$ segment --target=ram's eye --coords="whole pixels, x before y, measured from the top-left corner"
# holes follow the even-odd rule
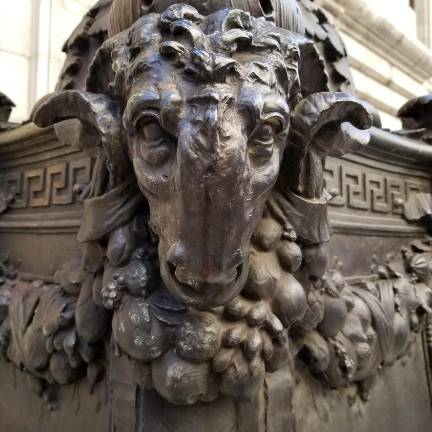
[[[265,143],[270,143],[273,139],[274,132],[273,127],[270,123],[265,123],[258,128],[253,135],[254,140],[256,140]]]
[[[164,129],[156,119],[150,119],[146,120],[142,120],[138,123],[137,128],[140,138],[140,153],[143,159],[150,165],[154,167],[160,166],[167,162],[172,156],[174,152],[174,140],[172,136],[164,130]]]
[[[258,164],[263,163],[267,160],[273,155],[274,139],[275,129],[274,131],[274,126],[271,122],[267,122],[260,125],[255,129],[250,138],[249,153],[254,161]]]
[[[139,129],[144,139],[153,142],[163,139],[166,135],[166,133],[162,127],[159,122],[155,121],[140,122]]]

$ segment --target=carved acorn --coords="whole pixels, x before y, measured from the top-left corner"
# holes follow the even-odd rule
[[[55,381],[59,384],[65,385],[71,383],[76,377],[77,372],[70,366],[69,361],[67,355],[63,352],[56,352],[51,356],[50,360],[49,369],[52,376]]]
[[[176,331],[176,351],[181,357],[194,362],[202,362],[210,359],[216,355],[220,348],[221,344],[221,335],[220,324],[214,316],[208,313],[196,313],[184,320]]]
[[[265,322],[265,328],[270,335],[276,337],[278,337],[284,331],[284,327],[282,323],[277,316],[273,313],[269,313]]]
[[[270,250],[282,236],[283,228],[277,221],[270,217],[264,217],[260,222],[252,238],[253,243],[263,250],[266,251]]]
[[[314,330],[322,320],[324,316],[324,305],[320,294],[315,290],[317,289],[312,288],[309,293],[307,297],[307,307],[303,317],[298,324],[298,326],[302,331],[306,332]]]
[[[226,305],[224,309],[224,313],[227,318],[231,320],[237,321],[241,320],[246,317],[249,312],[251,308],[250,302],[249,302],[240,296],[238,296],[231,301]]]
[[[401,313],[395,313],[393,320],[394,344],[394,360],[398,359],[405,354],[410,345],[411,341],[411,336],[410,321],[408,317],[404,317]]]
[[[133,295],[137,297],[147,297],[154,288],[155,286],[156,270],[150,261],[135,258],[127,265],[122,273],[128,291]]]
[[[80,291],[82,282],[84,281],[84,275],[82,269],[82,264],[80,258],[73,258],[63,264],[62,268],[56,272],[54,276],[55,282],[61,286],[64,291],[72,295],[78,295]]]
[[[252,306],[246,317],[247,324],[251,327],[258,327],[262,326],[265,322],[270,313],[267,302],[261,301]]]
[[[155,388],[161,396],[173,404],[186,405],[192,405],[203,399],[210,389],[209,382],[210,366],[208,363],[201,363],[195,364],[181,358],[174,351],[170,351],[159,359],[152,363],[152,379]]]
[[[277,290],[272,300],[272,310],[282,323],[285,328],[289,328],[295,324],[300,322],[304,316],[307,309],[307,301],[305,292],[302,286],[294,277],[294,276],[288,273],[283,273],[278,282]]]
[[[256,357],[261,354],[263,346],[263,341],[259,331],[256,329],[252,329],[247,335],[243,343],[243,352],[248,359],[252,360]]]
[[[67,333],[62,339],[62,348],[68,357],[70,363],[72,367],[77,368],[83,361],[82,357],[78,354],[78,340],[77,335],[75,329],[71,328]]]
[[[63,351],[65,342],[66,341],[72,337],[70,336],[74,334],[74,330],[75,329],[71,328],[69,329],[65,329],[60,331],[54,336],[53,341],[53,346],[56,351]]]
[[[296,243],[291,241],[286,240],[279,243],[276,250],[277,254],[280,264],[284,270],[291,273],[295,273],[300,267],[302,262],[302,252],[300,247]]]
[[[260,334],[262,341],[262,350],[261,355],[265,362],[270,361],[270,360],[273,356],[274,352],[274,347],[272,338],[269,336],[267,332],[261,331]]]
[[[212,361],[213,370],[218,373],[222,372],[232,365],[233,362],[234,350],[229,348],[222,348],[215,356]]]
[[[324,311],[324,316],[322,320],[319,324],[318,328],[322,336],[327,337],[335,337],[342,328],[343,327],[348,314],[348,309],[345,300],[340,297],[337,298],[327,294],[323,295]]]
[[[232,365],[221,374],[221,393],[228,396],[233,397],[238,400],[252,401],[256,398],[264,383],[265,373],[264,361],[261,358],[257,357],[251,362],[245,358],[241,351],[237,351],[234,356]]]
[[[239,346],[242,342],[244,338],[245,332],[245,331],[244,327],[240,326],[234,326],[229,328],[224,332],[222,343],[223,342],[224,347],[233,348]]]
[[[250,255],[250,262],[248,278],[242,293],[244,296],[254,300],[262,299],[271,297],[276,289],[278,280],[281,272],[276,260],[272,260],[268,253],[264,256],[254,251],[252,251]]]
[[[125,296],[121,306],[114,314],[112,323],[112,327],[115,340],[122,351],[134,359],[139,361],[148,362],[152,361],[159,357],[167,351],[169,346],[169,335],[164,325],[159,320],[155,318],[151,312],[150,306],[147,301],[143,299],[139,299],[129,296]]]
[[[371,311],[365,302],[360,298],[356,295],[353,296],[354,306],[349,315],[354,314],[360,321],[361,325],[363,329],[369,329],[372,324],[372,316]]]

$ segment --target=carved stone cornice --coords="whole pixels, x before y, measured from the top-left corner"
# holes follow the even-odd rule
[[[376,13],[373,8],[363,0],[322,0],[318,3],[325,8],[338,22],[343,31],[355,39],[361,42],[391,63],[397,66],[411,77],[422,83],[430,79],[432,72],[432,55],[430,50],[420,42],[410,38],[394,25],[385,18]]]
[[[51,137],[55,140],[54,127],[40,128],[36,127],[33,123],[28,123],[17,128],[0,133],[0,154],[3,154],[13,147],[13,151],[15,152],[17,143],[21,143],[26,146],[28,145],[32,145],[38,142],[45,142]]]

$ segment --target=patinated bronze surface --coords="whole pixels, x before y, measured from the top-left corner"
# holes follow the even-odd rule
[[[343,44],[321,11],[308,1],[237,1],[189,2],[117,0],[98,2],[64,46],[68,58],[56,91],[36,103],[31,124],[0,135],[0,224],[2,243],[0,310],[0,344],[5,361],[0,368],[6,387],[11,373],[17,374],[18,388],[12,407],[25,398],[34,406],[39,402],[21,385],[24,377],[44,402],[44,415],[37,420],[40,430],[56,430],[66,421],[70,430],[153,431],[268,431],[353,430],[423,430],[430,420],[429,377],[432,243],[429,237],[431,197],[428,99],[419,99],[401,109],[405,129],[397,135],[382,131],[374,109],[355,97]],[[356,422],[351,409],[390,412],[391,383],[404,373],[397,364],[391,377],[385,370],[405,356],[409,364],[405,388],[412,387],[417,396],[393,395],[412,410],[397,425],[391,415]],[[28,419],[17,419],[13,409],[0,423],[9,430],[33,430],[36,415],[30,410]],[[424,348],[415,335],[426,328]],[[316,405],[306,416],[301,411]]]

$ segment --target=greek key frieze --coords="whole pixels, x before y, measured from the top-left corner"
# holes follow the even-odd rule
[[[15,199],[9,206],[13,209],[19,209],[67,205],[75,203],[73,188],[75,184],[87,183],[90,181],[92,164],[90,157],[77,160],[67,161],[51,165],[46,167],[17,172],[9,172],[5,174],[0,174],[0,186],[14,195]]]
[[[342,207],[353,210],[374,213],[384,215],[401,215],[403,212],[401,204],[409,199],[411,196],[420,192],[425,192],[429,189],[427,184],[415,178],[392,173],[375,169],[370,169],[360,165],[356,166],[353,165],[343,164],[336,159],[327,160],[325,176],[327,189],[336,197],[328,203],[333,207]]]

